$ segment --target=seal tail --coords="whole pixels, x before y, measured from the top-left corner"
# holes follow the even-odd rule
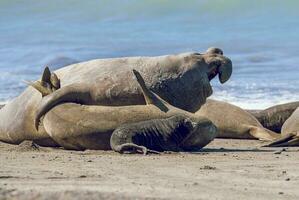
[[[276,140],[269,144],[262,146],[265,147],[278,147],[295,146],[299,146],[299,136],[297,135],[292,134],[288,134]]]
[[[254,126],[250,126],[249,129],[249,133],[254,137],[260,140],[268,141],[272,141],[279,138],[280,136],[281,135],[274,132],[264,128]]]

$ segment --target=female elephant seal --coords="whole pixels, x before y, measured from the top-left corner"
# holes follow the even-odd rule
[[[280,133],[282,127],[285,122],[291,115],[299,106],[299,101],[295,102],[292,102],[284,104],[273,106],[264,110],[259,111],[255,111],[249,110],[247,111],[249,112],[255,116],[263,126],[264,127],[273,131],[276,132]]]
[[[266,146],[274,147],[291,146],[299,146],[299,106],[285,122],[282,127],[281,138]]]
[[[90,106],[71,103],[61,104],[55,107],[48,112],[43,119],[44,128],[48,135],[58,144],[67,149],[83,150],[86,149],[98,149],[107,150],[111,148],[121,153],[125,151],[139,152],[146,153],[148,147],[150,152],[166,150],[188,150],[199,149],[206,145],[213,140],[217,133],[217,127],[208,119],[180,109],[172,106],[148,89],[139,73],[135,70],[134,72],[142,89],[147,105],[109,106]]]
[[[262,140],[267,140],[271,141],[279,137],[279,134],[273,132],[267,129],[263,128],[263,127],[256,118],[249,113],[239,107],[228,103],[215,100],[209,100],[194,114],[201,116],[207,117],[209,119],[218,127],[219,133],[217,137],[224,138],[249,139],[254,139],[254,138]]]
[[[189,111],[195,111],[204,103],[206,98],[212,94],[212,90],[209,81],[218,74],[220,82],[224,83],[230,78],[232,71],[232,64],[229,58],[222,55],[224,53],[219,49],[213,48],[204,53],[185,53],[181,54],[152,57],[135,57],[104,59],[100,59],[74,64],[60,69],[54,72],[60,81],[59,84],[51,76],[40,82],[30,83],[43,94],[44,98],[35,90],[31,87],[27,88],[21,95],[10,102],[0,110],[0,141],[3,141],[17,144],[26,139],[41,139],[47,137],[44,131],[36,130],[41,117],[55,106],[65,102],[89,105],[114,106],[139,105],[146,103],[131,72],[134,67],[143,74],[148,87],[171,104],[179,108]],[[57,85],[61,85],[61,89],[55,90]],[[45,73],[49,76],[49,72]]]

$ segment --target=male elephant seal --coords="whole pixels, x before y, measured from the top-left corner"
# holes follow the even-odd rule
[[[271,141],[279,137],[279,134],[273,132],[267,129],[263,128],[263,127],[256,118],[249,113],[237,106],[228,103],[215,100],[209,100],[194,114],[201,116],[207,117],[209,119],[218,127],[219,133],[217,137],[224,138],[249,139],[254,139],[254,138],[262,140],[267,140]]]
[[[299,106],[285,122],[282,127],[281,138],[266,146],[274,147],[291,146],[299,146]]]
[[[35,90],[31,87],[27,88],[23,93],[0,110],[0,141],[17,144],[26,139],[42,139],[48,136],[44,131],[36,129],[40,118],[48,111],[55,106],[66,102],[90,105],[115,106],[136,105],[141,105],[146,103],[131,72],[134,67],[143,74],[148,87],[171,104],[182,109],[189,111],[195,111],[204,103],[206,98],[212,94],[212,90],[209,81],[218,74],[221,84],[230,78],[232,71],[232,64],[229,58],[222,55],[222,50],[215,48],[211,48],[205,53],[187,53],[154,57],[135,57],[104,59],[100,59],[74,64],[55,71],[59,82],[55,79],[55,75],[47,72],[47,78],[39,82],[30,83],[43,94],[44,98]],[[59,84],[61,88],[57,90],[56,89]]]
[[[282,127],[284,123],[299,106],[299,101],[295,102],[292,102],[278,105],[274,106],[271,107],[261,111],[256,111],[248,110],[251,114],[255,116],[263,126],[264,127],[273,131],[276,132],[280,133]]]
[[[172,106],[148,89],[139,73],[134,71],[138,81],[141,86],[147,105],[109,106],[90,106],[71,103],[61,104],[56,106],[47,113],[43,119],[44,129],[55,142],[67,149],[83,150],[86,149],[98,149],[107,150],[111,148],[121,153],[127,151],[146,153],[148,147],[150,152],[168,150],[188,150],[199,149],[206,145],[213,140],[217,133],[217,127],[208,119],[180,109]]]
[[[172,56],[133,58],[125,58],[116,62],[111,65],[111,61],[96,62],[96,69],[101,68],[93,74],[96,78],[87,76],[82,82],[82,76],[85,76],[86,70],[83,70],[77,78],[76,83],[67,84],[67,85],[49,95],[42,100],[37,112],[35,120],[35,126],[39,121],[40,117],[53,107],[61,103],[72,102],[88,105],[134,105],[144,103],[142,96],[136,92],[137,85],[132,82],[128,84],[127,80],[132,79],[131,70],[128,65],[132,66],[146,75],[145,79],[151,89],[168,102],[173,105],[179,108],[190,111],[195,111],[204,103],[206,98],[212,94],[212,88],[208,82],[218,74],[220,82],[223,83],[227,81],[231,75],[232,71],[232,65],[230,60],[222,55],[222,51],[215,48],[209,49],[206,54],[189,53]],[[74,72],[72,74],[72,68],[68,70],[67,75],[71,74],[70,80],[74,78]],[[75,70],[82,70],[83,65],[79,67],[75,66]],[[62,72],[66,71],[65,68]]]

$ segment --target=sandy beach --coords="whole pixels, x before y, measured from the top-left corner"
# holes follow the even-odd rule
[[[298,187],[299,183],[298,165],[299,161],[299,148],[261,148],[262,142],[255,140],[242,140],[216,139],[200,152],[192,153],[165,153],[161,155],[123,155],[110,151],[71,151],[31,146],[31,142],[25,142],[18,146],[0,143],[0,199],[120,199],[228,199],[280,199],[299,199],[299,193]]]

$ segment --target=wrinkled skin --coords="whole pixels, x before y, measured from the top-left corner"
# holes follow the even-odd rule
[[[280,133],[282,127],[285,122],[291,115],[296,109],[299,105],[299,101],[295,102],[293,102],[279,105],[273,106],[264,110],[259,111],[255,111],[249,110],[247,111],[249,112],[255,116],[264,127],[275,132],[276,132]]]
[[[218,127],[219,133],[217,137],[224,138],[247,139],[255,139],[266,140],[271,141],[280,137],[279,134],[273,132],[264,128],[263,127],[256,118],[249,113],[239,107],[228,103],[215,100],[209,99],[195,114],[199,116],[207,117],[209,119]]]
[[[168,138],[166,135],[177,136],[177,132],[172,127],[166,128],[162,125],[179,125],[174,121],[178,115],[183,121],[191,122],[192,126],[188,131],[179,133],[182,137],[176,141],[181,144],[180,147],[188,149],[201,148],[213,140],[217,133],[217,129],[213,123],[208,119],[180,109],[172,106],[148,89],[145,84],[141,76],[137,74],[136,77],[141,86],[147,105],[111,106],[92,106],[70,103],[60,104],[49,111],[42,120],[43,126],[39,130],[44,129],[50,139],[60,146],[69,149],[81,150],[88,149],[94,149],[109,150],[111,147],[110,141],[114,145],[115,140],[111,138],[112,133],[118,128],[124,126],[131,130],[140,131],[145,137],[147,141],[154,141],[158,143],[164,142],[166,150],[168,145],[172,145],[172,140],[163,141],[164,138]],[[145,141],[139,145],[133,144],[126,145],[133,153],[136,148],[142,151],[141,153],[146,154],[148,151],[146,146],[139,146],[150,143]],[[156,133],[160,136],[155,139],[152,131],[156,124],[163,124],[156,129]],[[148,131],[141,131],[142,127],[136,129],[136,124],[141,123]],[[130,133],[127,132],[122,135],[129,138]],[[168,123],[164,123],[163,119],[167,119]],[[156,120],[153,125],[152,120]],[[118,152],[122,152],[120,149]]]
[[[281,138],[266,146],[274,147],[293,146],[299,146],[299,107],[297,107],[297,108],[292,114],[285,122],[282,127]]]
[[[154,119],[137,123],[122,125],[113,132],[110,141],[111,148],[115,151],[122,153],[126,151],[132,151],[131,147],[136,150],[141,150],[145,147],[151,151],[163,152],[161,151],[191,151],[198,150],[213,140],[217,132],[217,128],[212,126],[210,122],[204,121],[201,119],[193,119],[193,120],[183,115],[178,114],[166,119]]]
[[[212,90],[209,81],[219,74],[219,79],[222,84],[230,78],[232,67],[231,61],[222,55],[214,53],[220,51],[214,51],[215,47],[206,54],[189,53],[172,56],[133,58],[112,61],[101,60],[101,63],[96,62],[92,64],[98,72],[100,64],[101,73],[94,72],[92,77],[89,69],[87,74],[86,69],[81,66],[76,66],[70,69],[67,74],[73,76],[66,79],[74,79],[74,71],[79,70],[80,77],[77,77],[76,83],[67,85],[44,98],[41,102],[36,114],[35,125],[37,126],[41,117],[49,110],[53,107],[61,103],[72,102],[88,105],[105,105],[109,106],[134,105],[144,104],[143,96],[137,91],[137,86],[133,79],[131,71],[132,66],[145,75],[144,79],[150,88],[157,94],[171,104],[182,109],[193,112],[197,110],[204,103],[206,98],[212,94]],[[83,83],[79,81],[85,74],[88,76],[88,82],[85,78]]]
[[[54,107],[65,102],[89,105],[114,106],[141,105],[145,104],[144,98],[131,72],[134,67],[143,74],[147,85],[155,92],[164,99],[168,101],[173,105],[188,111],[195,111],[204,103],[206,98],[212,94],[212,90],[209,81],[218,74],[220,82],[223,83],[228,80],[232,72],[232,63],[227,57],[223,56],[223,51],[213,48],[203,54],[195,53],[187,53],[175,55],[152,57],[136,57],[93,60],[72,65],[63,68],[55,72],[60,81],[61,88],[42,98],[41,94],[33,88],[29,87],[20,95],[0,110],[0,141],[17,144],[25,140],[41,140],[48,137],[48,134],[43,127],[43,122],[37,130],[41,117]]]

